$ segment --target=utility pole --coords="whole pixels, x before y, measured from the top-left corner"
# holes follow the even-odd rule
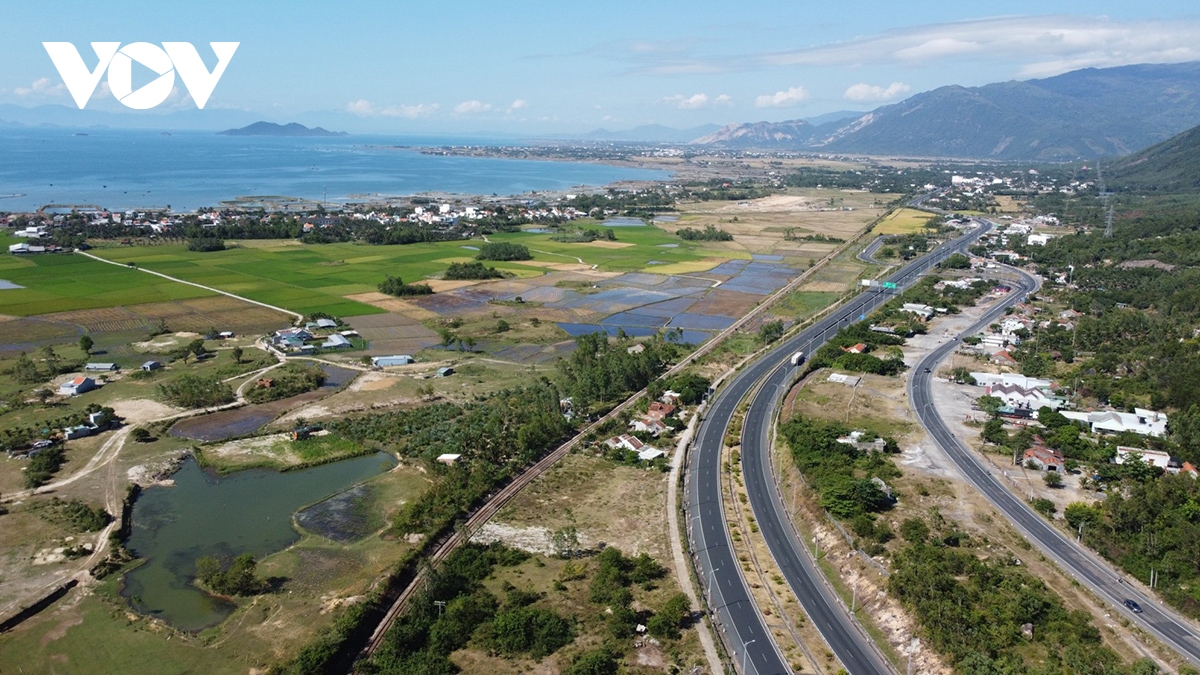
[[[438,607],[439,613],[439,619],[442,615],[445,607],[447,603],[446,601],[436,601],[435,599],[434,604]]]

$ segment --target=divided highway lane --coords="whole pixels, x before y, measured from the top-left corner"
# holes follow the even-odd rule
[[[687,470],[687,505],[688,528],[698,576],[707,590],[709,604],[743,674],[772,675],[790,672],[749,592],[733,550],[722,507],[720,453],[724,437],[739,402],[766,378],[748,410],[743,428],[742,461],[752,508],[768,545],[783,574],[809,616],[844,666],[853,675],[892,672],[834,597],[799,542],[774,483],[768,453],[771,426],[780,395],[792,376],[788,358],[799,349],[810,355],[840,328],[860,320],[893,295],[869,290],[850,299],[813,326],[787,340],[738,372],[716,395],[698,431]],[[984,223],[963,237],[946,243],[887,278],[901,288],[911,285],[926,270],[954,252],[960,252],[991,226]]]
[[[1200,632],[1191,624],[1130,585],[1119,581],[1119,574],[1094,553],[1050,524],[1004,486],[978,458],[948,429],[935,409],[931,393],[932,374],[924,371],[927,367],[931,372],[959,345],[958,339],[946,343],[924,357],[913,370],[908,387],[910,401],[920,421],[940,448],[948,454],[966,478],[1017,528],[1063,569],[1111,604],[1128,618],[1153,634],[1195,666],[1200,663]],[[1021,272],[1021,287],[961,335],[974,334],[995,320],[1006,308],[1037,288],[1035,280]],[[1127,598],[1139,603],[1144,612],[1135,614],[1123,605]]]

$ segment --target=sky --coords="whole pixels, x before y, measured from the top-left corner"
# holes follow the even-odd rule
[[[804,118],[842,110],[868,110],[935,87],[1050,76],[1078,68],[1200,60],[1200,4],[1194,0],[946,2],[881,2],[608,0],[594,3],[525,1],[351,2],[198,1],[190,3],[44,0],[34,3],[8,0],[1,5],[5,37],[0,43],[0,103],[31,107],[49,104],[76,107],[41,42],[62,41],[74,43],[90,68],[97,62],[88,42],[193,42],[210,69],[217,62],[208,42],[241,42],[203,111],[199,111],[177,79],[173,94],[153,111],[134,114],[114,99],[103,80],[86,109],[143,115],[188,111],[217,119],[221,111],[245,111],[274,122],[311,120],[357,132],[553,134],[660,124],[683,129],[704,124]],[[135,72],[134,86],[151,79]]]

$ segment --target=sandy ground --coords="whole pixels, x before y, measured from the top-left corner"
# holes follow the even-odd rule
[[[501,542],[511,547],[531,553],[550,556],[556,553],[551,540],[552,531],[548,528],[533,526],[524,527],[489,521],[476,531],[471,540],[476,543],[485,544]],[[582,548],[588,548],[592,543],[588,537],[580,532],[579,541]]]
[[[774,195],[753,200],[739,202],[721,207],[718,211],[723,213],[785,211],[806,211],[812,209],[812,201],[809,197],[797,196]]]
[[[181,408],[177,408],[155,401],[147,399],[123,399],[112,401],[110,405],[117,415],[125,419],[126,424],[139,424],[164,418],[185,411]]]
[[[283,433],[232,441],[209,447],[204,451],[216,456],[228,458],[253,456],[257,455],[274,459],[280,458],[289,463],[299,463],[300,459],[289,452],[280,457],[280,453],[273,452],[272,448],[278,444],[286,445],[288,435]]]
[[[173,334],[157,336],[151,340],[140,342],[135,342],[130,346],[139,351],[160,353],[173,350],[194,339],[201,337],[199,333],[189,332],[177,332]]]

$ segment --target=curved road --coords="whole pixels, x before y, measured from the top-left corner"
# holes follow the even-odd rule
[[[873,257],[885,241],[886,235],[880,235],[870,244],[857,254],[857,258],[861,261],[870,264],[888,266],[889,263],[877,260]]]
[[[778,401],[794,374],[788,358],[799,349],[810,355],[840,328],[860,320],[894,295],[874,290],[854,296],[811,327],[785,341],[738,372],[716,395],[697,433],[687,469],[686,506],[689,533],[698,577],[707,590],[709,605],[743,674],[770,675],[790,672],[750,594],[733,550],[722,507],[720,454],[725,435],[738,404],[763,381],[747,411],[743,429],[741,456],[746,485],[754,515],[775,561],[806,612],[845,668],[853,675],[893,672],[864,633],[857,627],[827,585],[797,537],[776,488],[769,458],[771,430]],[[910,285],[926,270],[954,252],[960,252],[991,226],[984,222],[967,235],[943,244],[887,278],[901,289]]]
[[[1049,523],[1001,483],[972,451],[948,429],[935,408],[931,393],[932,370],[958,347],[959,341],[954,339],[937,348],[916,364],[908,385],[909,400],[920,421],[940,448],[953,460],[965,478],[1035,545],[1062,568],[1128,618],[1158,638],[1194,665],[1200,664],[1200,633],[1194,625],[1129,584],[1119,582],[1120,575],[1097,555]],[[1020,287],[961,335],[975,334],[995,320],[1007,308],[1038,288],[1036,280],[1021,272]],[[1139,615],[1124,606],[1125,599],[1135,600],[1143,610]]]

